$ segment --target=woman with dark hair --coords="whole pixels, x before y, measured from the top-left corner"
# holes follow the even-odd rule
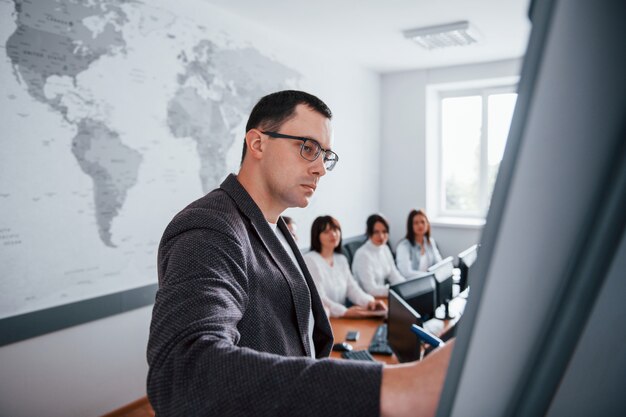
[[[375,315],[384,315],[387,309],[384,304],[362,290],[352,276],[347,259],[341,252],[341,228],[339,222],[331,216],[321,216],[314,220],[311,230],[311,251],[306,254],[304,258],[326,310],[331,317],[348,317],[352,318],[367,317]],[[355,305],[349,308],[344,305],[346,297]]]
[[[423,210],[414,210],[409,213],[407,220],[407,232],[405,238],[400,241],[396,250],[396,260],[397,266],[401,273],[407,278],[412,278],[424,275],[429,267],[442,260],[442,257],[438,249],[435,241],[430,235],[430,224],[428,218]]]
[[[388,286],[387,281],[391,284],[395,284],[405,280],[396,267],[391,251],[387,243],[389,236],[389,225],[385,218],[378,214],[375,214],[368,217],[366,224],[367,225],[366,232],[369,239],[355,253],[352,267],[355,275],[364,290],[375,297],[388,295]]]

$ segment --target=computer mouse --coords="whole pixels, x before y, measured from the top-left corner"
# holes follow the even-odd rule
[[[344,342],[340,343],[338,343],[334,344],[332,350],[335,351],[339,351],[343,352],[345,351],[349,351],[353,350],[353,346],[348,343]]]

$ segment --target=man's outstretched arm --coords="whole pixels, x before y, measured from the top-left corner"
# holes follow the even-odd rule
[[[398,365],[387,365],[383,369],[381,392],[381,417],[426,416],[435,416],[440,396],[442,391],[446,373],[454,344],[452,339],[442,348],[435,351],[422,361]]]

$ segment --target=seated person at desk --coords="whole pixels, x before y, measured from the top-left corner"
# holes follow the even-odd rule
[[[427,269],[431,266],[442,260],[435,241],[430,236],[430,223],[424,211],[420,210],[412,210],[408,216],[406,237],[399,242],[396,251],[396,261],[398,269],[405,278],[412,278],[421,276],[426,274]]]
[[[385,281],[394,284],[404,281],[405,279],[398,270],[394,262],[392,253],[387,244],[389,232],[388,222],[379,214],[375,214],[368,217],[366,234],[367,232],[368,240],[356,252],[354,258],[352,268],[357,279],[364,290],[375,297],[388,296],[388,286]]]
[[[359,318],[385,315],[387,310],[384,303],[363,291],[352,276],[347,259],[341,252],[341,228],[339,222],[331,216],[320,216],[314,220],[311,230],[311,251],[305,255],[304,259],[314,281],[325,308],[331,317]],[[344,305],[346,297],[355,305],[349,308]]]

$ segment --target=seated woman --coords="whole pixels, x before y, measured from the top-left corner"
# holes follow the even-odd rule
[[[412,210],[409,214],[407,220],[407,230],[405,238],[399,242],[396,251],[396,259],[397,267],[404,277],[409,278],[419,277],[425,275],[428,268],[433,265],[442,260],[442,258],[436,244],[435,240],[430,237],[430,223],[424,211],[420,210]]]
[[[322,216],[315,219],[312,225],[311,234],[311,251],[304,255],[305,262],[313,278],[325,308],[331,317],[341,317],[356,318],[385,315],[387,310],[384,303],[365,293],[359,286],[351,274],[347,259],[341,252],[341,229],[337,220],[330,216]],[[346,298],[356,305],[348,308],[344,305]]]
[[[392,284],[396,284],[405,280],[396,267],[390,248],[387,244],[389,232],[389,227],[387,222],[381,215],[373,214],[367,220],[367,232],[368,240],[355,253],[352,267],[355,275],[364,290],[375,297],[388,295],[388,287],[386,281]]]

